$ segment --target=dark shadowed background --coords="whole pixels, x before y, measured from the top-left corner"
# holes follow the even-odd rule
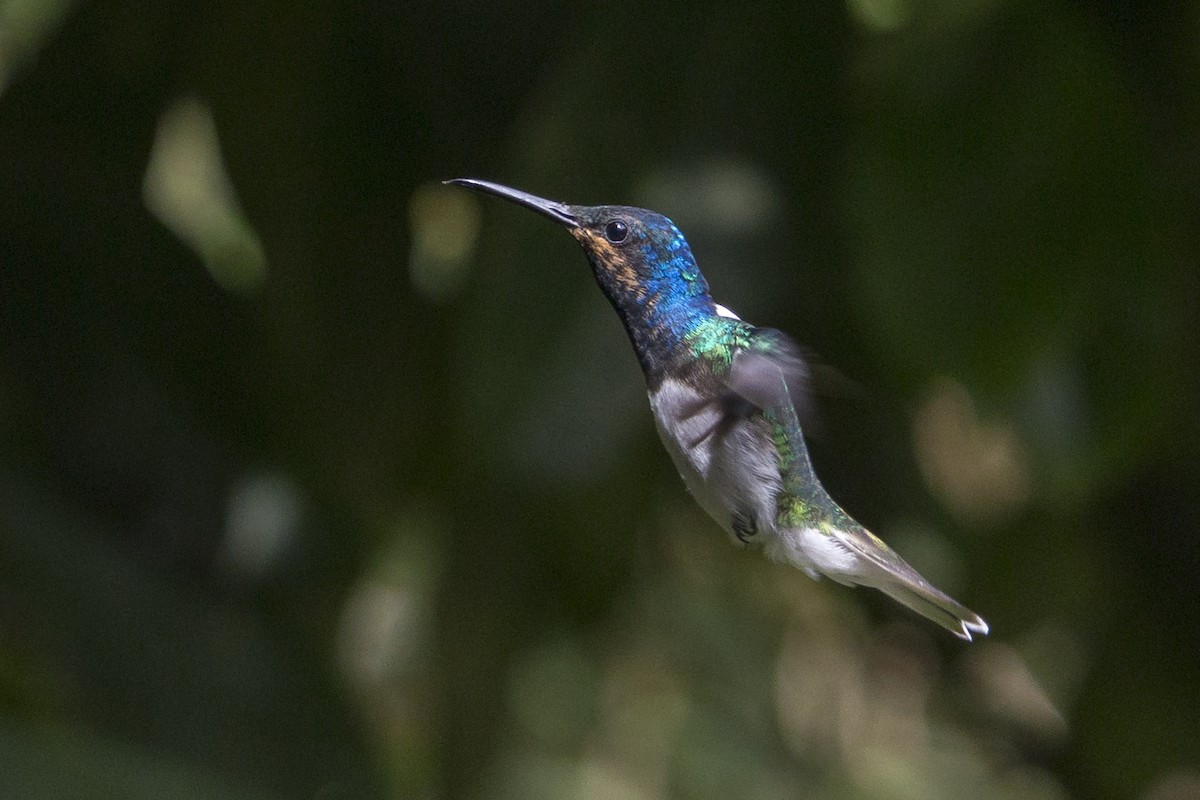
[[[897,798],[1194,800],[1200,796],[1200,80],[1200,7],[1190,2],[971,0],[620,4],[0,0],[0,798],[557,799]],[[574,241],[550,223],[516,207],[439,184],[454,176],[490,178],[565,202],[646,205],[671,216],[688,235],[718,300],[753,321],[787,330],[860,387],[824,403],[813,458],[832,495],[938,584],[989,619],[994,634],[968,646],[876,594],[819,582],[733,547],[690,501],[655,437],[635,359]]]

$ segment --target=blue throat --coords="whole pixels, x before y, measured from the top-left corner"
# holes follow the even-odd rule
[[[621,319],[649,383],[653,386],[658,385],[672,365],[687,357],[686,339],[705,321],[718,315],[707,284],[681,234],[666,219],[654,232],[658,241],[642,245],[636,281],[629,280],[630,272],[589,254],[596,279]]]

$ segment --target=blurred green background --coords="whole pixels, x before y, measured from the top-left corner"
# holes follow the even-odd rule
[[[1130,798],[1200,798],[1200,92],[1200,5],[1180,0],[860,0],[766,4],[352,3],[0,0],[0,798],[689,798]],[[493,179],[565,202],[643,204],[670,215],[688,235],[718,299],[752,321],[785,329],[862,387],[861,396],[827,403],[812,452],[831,494],[931,578],[991,622],[991,637],[966,646],[875,593],[818,582],[732,546],[689,500],[654,434],[636,362],[574,241],[536,215],[438,183],[460,175]]]

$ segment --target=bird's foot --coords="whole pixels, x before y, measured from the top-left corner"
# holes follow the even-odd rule
[[[757,522],[753,515],[741,512],[737,512],[733,514],[731,521],[731,526],[736,537],[742,544],[748,544],[750,539],[758,534]]]

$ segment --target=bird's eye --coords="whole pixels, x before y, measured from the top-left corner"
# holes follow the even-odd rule
[[[604,233],[607,240],[613,243],[619,243],[623,241],[627,238],[629,232],[628,227],[625,223],[619,220],[612,220],[605,225]]]

